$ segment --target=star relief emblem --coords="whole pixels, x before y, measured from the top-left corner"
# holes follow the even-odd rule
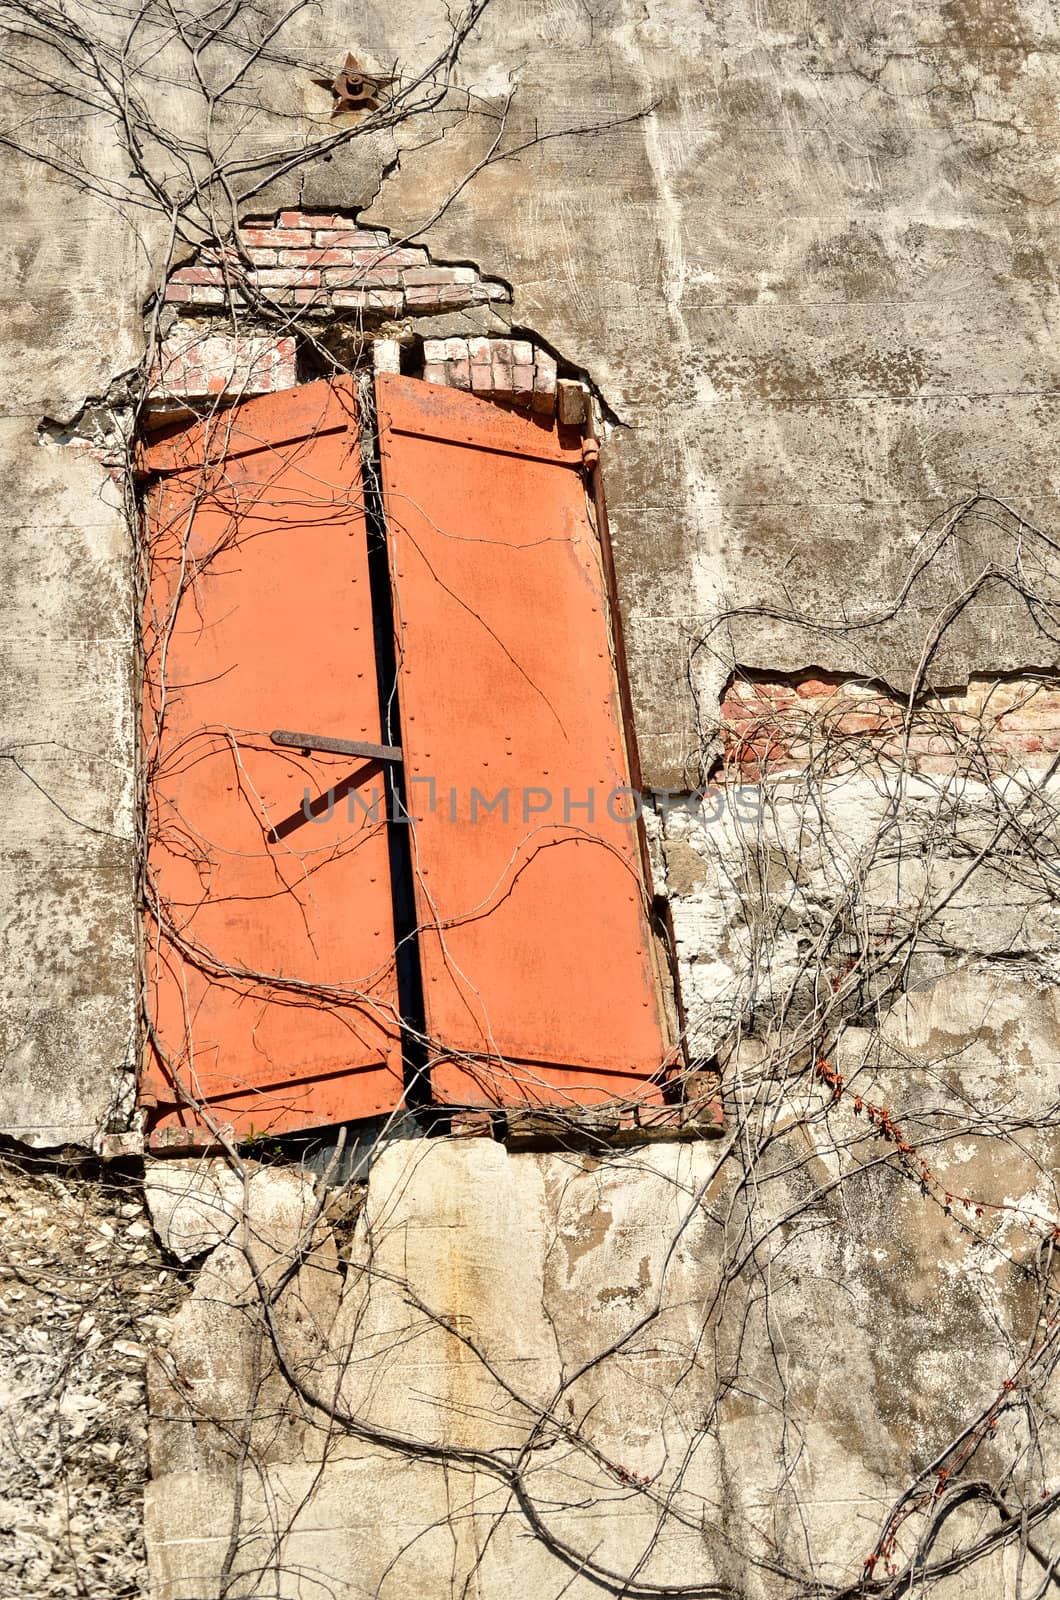
[[[342,67],[334,78],[326,77],[315,77],[311,80],[319,86],[330,90],[334,98],[332,116],[345,112],[378,109],[383,91],[396,80],[393,75],[388,76],[364,69],[352,53],[348,53]]]

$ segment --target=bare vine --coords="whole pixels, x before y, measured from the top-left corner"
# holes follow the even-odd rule
[[[726,1135],[683,1160],[580,1148],[535,1159],[564,1200],[628,1181],[668,1192],[667,1231],[615,1327],[581,1345],[557,1332],[557,1306],[544,1307],[558,1350],[555,1370],[538,1382],[395,1263],[392,1217],[401,1196],[345,1185],[346,1254],[337,1253],[336,1191],[287,1171],[297,1222],[263,1223],[258,1197],[273,1170],[230,1140],[200,1092],[191,1055],[168,1068],[223,1150],[229,1228],[200,1268],[201,1297],[229,1303],[247,1359],[242,1410],[219,1416],[159,1348],[153,1385],[171,1408],[167,1426],[196,1426],[233,1488],[215,1591],[224,1596],[335,1593],[333,1581],[291,1554],[301,1516],[350,1450],[439,1475],[447,1508],[404,1537],[368,1593],[380,1593],[440,1525],[457,1539],[478,1530],[454,1589],[471,1596],[512,1518],[549,1561],[548,1590],[696,1600],[864,1600],[922,1594],[1014,1555],[1016,1600],[1041,1600],[1060,1584],[1053,1473],[1060,1310],[1053,1259],[1060,1239],[1060,1197],[1054,1180],[1060,1100],[1052,1081],[1028,1105],[964,1066],[961,1046],[923,1049],[903,1032],[901,1009],[933,982],[1009,960],[1034,988],[1056,980],[1056,936],[1026,941],[1020,929],[1058,906],[1057,756],[1033,769],[1014,761],[1001,773],[988,733],[939,707],[931,669],[945,635],[990,584],[1015,593],[1049,646],[1058,638],[1057,542],[1012,506],[982,492],[954,507],[927,532],[893,598],[859,617],[811,618],[771,604],[726,609],[692,646],[737,676],[736,625],[764,617],[823,636],[866,637],[903,613],[917,582],[974,518],[995,529],[998,554],[930,620],[890,747],[823,722],[806,759],[777,778],[767,755],[778,730],[765,725],[742,736],[760,750],[765,810],[752,824],[730,805],[720,828],[691,812],[658,819],[658,851],[692,848],[728,918],[727,977],[687,977],[686,1039],[695,1071],[712,1062],[725,1078]],[[422,223],[429,228],[485,167],[556,137],[600,137],[620,121],[541,134],[516,127],[517,86],[489,106],[459,87],[459,65],[491,1],[474,0],[422,62],[397,65],[382,104],[356,121],[307,129],[300,115],[269,111],[265,148],[243,136],[262,121],[256,98],[266,71],[314,72],[299,25],[309,0],[270,16],[243,0],[198,9],[170,1],[94,9],[4,0],[16,90],[0,141],[163,236],[142,367],[126,376],[120,472],[131,526],[140,527],[136,441],[161,343],[162,282],[192,249],[224,267],[229,325],[289,329],[326,372],[348,369],[312,322],[255,287],[239,226],[267,193],[356,141],[434,137],[472,115],[492,125],[484,150]],[[919,1432],[899,1416],[874,1488],[828,1541],[812,1528],[815,1418],[797,1315],[799,1275],[844,1271],[840,1234],[858,1271],[890,1215],[904,1238],[921,1217],[933,1249],[976,1283],[973,1334],[995,1340],[981,1367],[992,1375],[942,1406],[910,1402]],[[149,717],[140,775],[139,890],[150,937],[214,979],[408,1026],[365,985],[323,985],[235,967],[188,934],[151,876],[148,784],[157,774],[167,709],[166,650],[178,606],[237,533],[239,487],[206,465],[169,527],[180,571],[166,607],[157,607],[147,544],[137,545],[137,600],[152,637],[139,643]],[[445,1369],[471,1373],[472,1400],[439,1399],[425,1426],[399,1425],[360,1370],[422,1340]],[[123,159],[88,172],[39,113],[40,96],[62,80],[68,119],[110,128]],[[606,1402],[651,1361],[660,1369],[636,1459],[616,1459]],[[955,911],[990,876],[1025,915],[1001,950],[963,934]],[[722,795],[743,785],[739,739],[718,767],[719,721],[704,711],[696,760]],[[270,1475],[285,1425],[296,1426],[309,1471],[293,1503],[269,1495]],[[742,1499],[725,1452],[749,1413],[764,1441],[752,1476],[769,1504]],[[192,556],[190,520],[207,495],[236,507],[214,546]],[[229,759],[250,804],[258,800],[239,754],[244,729],[201,730]],[[170,838],[208,871],[210,847],[185,818],[169,819]],[[618,1559],[586,1511],[636,1526]],[[820,1362],[838,1361],[852,1318],[820,1331]],[[934,738],[943,771],[927,773],[913,759],[917,738]],[[1023,1310],[1009,1317],[993,1284],[1000,1273]],[[194,107],[192,122],[172,110],[175,82]],[[547,1265],[564,1244],[558,1222],[543,1255]],[[219,403],[207,417],[222,435],[228,414]],[[433,1140],[421,1141],[411,1169],[429,1161]]]

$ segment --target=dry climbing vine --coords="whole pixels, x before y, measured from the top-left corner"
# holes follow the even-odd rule
[[[556,1361],[546,1372],[511,1359],[518,1329],[483,1331],[402,1259],[401,1195],[450,1143],[408,1140],[399,1170],[385,1129],[368,1193],[262,1163],[224,1138],[214,1227],[199,1240],[197,1287],[152,1358],[157,1427],[230,1487],[225,1538],[208,1589],[224,1595],[348,1592],[351,1580],[316,1570],[296,1537],[307,1511],[324,1499],[328,1475],[354,1460],[390,1483],[395,1466],[445,1485],[410,1533],[394,1532],[385,1557],[356,1593],[407,1591],[406,1567],[440,1530],[460,1552],[443,1583],[465,1595],[499,1582],[492,1548],[522,1530],[499,1559],[504,1579],[554,1595],[890,1598],[981,1579],[983,1594],[1007,1585],[1023,1600],[1057,1588],[1054,1379],[1060,1332],[1054,1265],[1060,1210],[1054,1179],[1060,1106],[1052,1079],[1027,1100],[972,1063],[965,1045],[911,1043],[901,1011],[956,974],[972,974],[987,1025],[997,985],[1017,970],[1033,996],[1056,980],[1056,935],[989,950],[953,918],[990,872],[1031,915],[1057,907],[1057,761],[1000,771],[986,735],[933,711],[933,735],[954,752],[953,772],[923,774],[909,754],[941,639],[990,584],[1015,593],[1050,647],[1057,640],[1057,543],[1010,505],[977,493],[930,528],[889,604],[830,620],[767,604],[725,609],[692,645],[729,675],[740,670],[734,630],[764,618],[820,635],[868,637],[906,610],[917,583],[976,519],[995,530],[996,556],[929,620],[906,697],[906,748],[894,754],[830,728],[798,771],[766,776],[760,818],[728,808],[719,827],[686,810],[658,822],[656,846],[670,866],[683,843],[703,866],[705,893],[724,908],[722,971],[704,981],[686,967],[690,1058],[722,1069],[728,1129],[720,1143],[624,1152],[600,1146],[517,1158],[551,1190],[541,1254]],[[310,127],[291,109],[262,109],[254,97],[282,74],[320,70],[308,56],[305,0],[270,18],[244,0],[200,10],[170,3],[84,9],[16,1],[1,7],[11,36],[14,101],[0,138],[143,228],[156,274],[144,361],[109,398],[130,524],[139,527],[135,438],[160,343],[162,281],[187,249],[212,250],[229,275],[228,323],[293,331],[326,372],[356,366],[363,351],[340,359],[315,323],[254,288],[240,240],[239,220],[279,186],[362,141],[427,138],[475,117],[490,125],[481,153],[422,221],[427,228],[484,167],[530,148],[540,136],[517,127],[518,88],[486,105],[458,87],[459,65],[491,2],[469,6],[420,63],[398,64],[379,106],[354,122]],[[626,1186],[666,1221],[637,1284],[609,1286],[607,1330],[564,1317],[556,1262]],[[231,1413],[183,1371],[207,1305],[220,1306],[242,1363]],[[278,975],[234,972],[184,936],[150,878],[145,790],[154,756],[150,729],[141,774],[140,888],[146,914],[189,959],[224,976],[279,984]],[[405,1382],[398,1355],[420,1342],[441,1370],[466,1376],[469,1393],[389,1403],[378,1388]],[[884,1383],[871,1341],[949,1360],[950,1388],[889,1374],[888,1428],[868,1397]],[[123,158],[88,170],[36,108],[62,82],[65,127],[107,125]],[[906,1253],[933,1282],[926,1293],[877,1272],[877,1304],[856,1298],[879,1250]],[[741,782],[738,766],[719,769],[717,727],[706,713],[693,761],[724,790]],[[856,1469],[858,1492],[840,1518],[818,1525],[819,1501],[842,1497]],[[269,1482],[293,1453],[306,1469],[285,1501]],[[815,1461],[857,1419],[877,1433]],[[147,549],[139,546],[138,604],[150,614]],[[918,864],[911,890],[887,896],[880,884]],[[170,1166],[200,1207],[203,1173]],[[637,1395],[633,1426],[608,1411],[628,1391]],[[323,1003],[365,1001],[287,980]],[[173,109],[175,80],[195,116]],[[104,1593],[92,1571],[74,1592]],[[155,620],[160,654],[172,617]],[[263,120],[264,143],[241,137]],[[269,1214],[270,1184],[286,1204]]]

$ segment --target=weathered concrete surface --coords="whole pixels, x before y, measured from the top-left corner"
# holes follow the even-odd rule
[[[839,1194],[826,1192],[838,1142],[825,1128],[802,1167],[779,1161],[748,1210],[735,1193],[733,1168],[717,1145],[658,1147],[611,1157],[511,1154],[489,1141],[397,1141],[377,1157],[344,1273],[307,1185],[294,1173],[263,1172],[249,1179],[238,1228],[210,1254],[169,1338],[168,1365],[153,1364],[149,1530],[154,1600],[204,1600],[230,1581],[234,1593],[308,1597],[321,1586],[367,1594],[594,1595],[604,1571],[652,1585],[721,1583],[746,1596],[787,1594],[798,1577],[851,1582],[875,1541],[886,1504],[990,1398],[1035,1312],[1015,1277],[969,1246],[870,1161]],[[951,1597],[1011,1594],[1012,1559],[998,1555],[940,1591]],[[766,1238],[782,1224],[762,1275],[740,1286],[723,1272],[742,1236]],[[945,1547],[987,1524],[978,1512],[941,1536]],[[1006,1420],[980,1456],[984,1473],[1009,1439]],[[275,1292],[266,1318],[254,1274]]]
[[[106,1126],[122,1127],[128,1114],[128,1068],[134,1056],[135,933],[133,912],[131,544],[115,487],[87,453],[41,446],[30,418],[0,422],[7,457],[2,486],[5,534],[0,562],[0,704],[4,730],[0,774],[6,840],[0,879],[0,1130],[33,1145],[88,1144]]]
[[[144,1369],[149,1347],[161,1347],[167,1318],[185,1292],[176,1274],[162,1262],[135,1183],[30,1168],[4,1160],[0,1167],[0,1590],[6,1596],[33,1596],[37,1600],[107,1600],[144,1593],[146,1574],[142,1510],[147,1448]]]
[[[41,417],[66,418],[142,357],[141,305],[167,268],[173,203],[191,228],[225,220],[225,197],[207,186],[197,210],[183,161],[201,180],[213,159],[256,162],[232,177],[246,213],[286,204],[369,207],[370,218],[512,283],[515,324],[533,328],[589,373],[624,424],[608,445],[607,476],[646,778],[657,785],[695,775],[720,686],[734,660],[778,668],[815,663],[909,681],[934,616],[992,561],[1011,568],[1013,531],[986,514],[963,521],[891,615],[925,528],[977,485],[1049,527],[1055,504],[1056,312],[1056,14],[1043,0],[932,0],[914,9],[723,0],[707,12],[685,0],[574,9],[559,0],[492,0],[466,42],[446,108],[361,137],[275,179],[282,154],[335,128],[312,73],[356,48],[413,78],[446,39],[448,9],[436,0],[408,12],[329,5],[296,13],[274,42],[281,55],[257,61],[243,23],[207,51],[207,81],[246,69],[238,90],[209,111],[165,22],[146,17],[126,62],[143,119],[137,156],[161,191],[147,199],[112,113],[55,97],[44,134],[29,115],[16,134],[49,164],[13,160],[5,200],[3,349],[10,524],[51,494],[39,539],[99,523],[98,471],[73,455],[46,462],[30,441]],[[45,862],[40,843],[55,807],[21,775],[9,775],[17,803],[7,838],[20,867],[8,961],[8,1070],[0,1100],[0,1123],[49,1143],[78,1137],[105,1120],[129,1030],[128,857],[82,829],[61,866]],[[122,842],[128,839],[130,587],[114,521],[101,592],[74,543],[39,616],[24,601],[26,580],[39,595],[37,559],[19,542],[5,553],[4,592],[13,609],[12,739],[37,738],[45,706],[54,767],[78,795],[89,789]],[[1011,587],[994,581],[946,632],[930,669],[936,682],[1056,657]],[[11,78],[11,105],[31,110],[56,63],[41,40],[17,36],[9,56],[41,76]],[[718,628],[718,611],[731,604],[808,617],[815,626],[755,614]],[[125,24],[86,9],[87,34],[117,47]],[[43,1088],[27,1100],[19,1084],[28,1072]]]
[[[135,1029],[135,952],[133,816],[133,552],[120,489],[86,450],[39,443],[37,427],[47,418],[63,424],[142,357],[141,299],[147,280],[146,219],[123,215],[92,189],[5,151],[4,225],[0,238],[0,486],[0,787],[4,820],[3,867],[0,876],[0,1130],[33,1146],[90,1145],[99,1130],[126,1125]],[[105,128],[73,117],[62,135],[53,127],[52,154],[81,172],[124,180],[129,165]],[[16,84],[8,105],[26,105]]]
[[[68,92],[40,98],[56,60],[21,37],[5,55],[41,71],[9,91],[16,133],[67,172],[16,163],[4,197],[2,389],[6,857],[0,1125],[26,1142],[58,1146],[125,1119],[134,1010],[130,540],[102,469],[77,448],[37,443],[41,420],[67,421],[142,358],[142,305],[169,265],[168,203],[185,201],[213,154],[259,162],[237,175],[245,213],[292,205],[369,207],[372,220],[512,284],[514,318],[588,373],[622,424],[607,444],[607,478],[647,781],[685,783],[732,665],[833,668],[909,683],[935,620],[993,564],[998,570],[945,630],[929,665],[935,683],[1056,661],[1055,639],[1008,579],[1056,601],[1056,563],[1033,533],[986,504],[948,530],[940,515],[977,487],[1052,531],[1056,498],[1056,7],[1045,0],[928,0],[920,7],[673,0],[583,6],[492,0],[456,71],[476,114],[459,101],[270,180],[280,153],[330,128],[328,98],[309,78],[352,48],[416,71],[445,41],[445,5],[300,11],[211,117],[164,19],[149,14],[127,55],[136,96],[166,137],[138,148],[165,193],[151,210],[114,121]],[[709,1053],[739,1018],[746,1037],[726,1062],[730,1112],[746,1113],[732,1159],[707,1189],[718,1147],[674,1147],[613,1158],[514,1155],[486,1143],[398,1142],[379,1156],[361,1218],[331,1219],[301,1176],[174,1166],[150,1174],[158,1230],[177,1259],[205,1262],[153,1368],[154,1438],[148,1518],[155,1600],[246,1594],[596,1595],[607,1582],[712,1582],[771,1600],[858,1578],[888,1506],[1019,1370],[1048,1301],[1049,1226],[1056,1215],[1057,943],[1046,811],[1034,850],[996,849],[961,882],[983,840],[982,813],[939,820],[927,790],[877,850],[888,798],[845,783],[819,807],[784,802],[761,834],[747,818],[724,840],[675,822],[663,842],[696,1048]],[[915,917],[926,892],[943,902],[894,987],[895,965],[880,974],[877,1017],[844,1026],[834,1061],[929,1151],[926,1195],[851,1105],[795,1065],[775,1092],[761,1066],[801,1027],[855,954]],[[973,1470],[997,1481],[1017,1459],[1024,1505],[1048,1486],[1014,1406],[982,1445]],[[1016,1595],[1010,1551],[945,1580],[943,1600]],[[935,1555],[996,1525],[974,1505],[946,1521]],[[235,36],[202,53],[212,83],[248,61]],[[116,46],[128,21],[83,7],[83,27]],[[238,22],[251,51],[279,11],[269,7]],[[985,1202],[982,1218],[943,1204],[948,1184]],[[26,1253],[39,1218],[16,1223]],[[32,1410],[41,1374],[19,1391]]]
[[[157,1236],[164,1249],[183,1264],[206,1254],[227,1239],[241,1219],[244,1197],[244,1179],[222,1163],[178,1159],[150,1165],[145,1180],[145,1195]]]
[[[516,321],[535,328],[590,371],[626,425],[608,450],[608,483],[648,779],[678,782],[699,742],[693,689],[707,723],[731,647],[747,666],[833,666],[908,684],[931,617],[991,560],[1011,559],[988,521],[964,527],[891,617],[870,633],[820,629],[888,610],[933,519],[979,485],[1051,528],[1057,489],[1055,454],[1040,447],[1055,425],[1057,296],[1051,205],[1056,179],[1056,9],[1033,3],[818,6],[729,1],[706,10],[680,0],[582,15],[556,5],[491,11],[467,77],[483,93],[498,76],[499,41],[521,56],[508,143],[654,108],[652,115],[593,137],[559,138],[485,168],[430,229],[440,251],[470,257],[514,284]],[[459,173],[487,154],[497,123],[484,117],[438,144],[405,155],[368,215],[404,231],[423,226]],[[1017,597],[996,586],[967,622],[951,629],[933,666],[937,682],[963,681],[972,665],[1017,666],[1035,660]],[[806,616],[810,627],[745,618],[730,638],[710,625],[723,605],[769,607]],[[331,193],[323,170],[310,179],[313,199]]]
[[[802,775],[778,783],[715,791],[699,802],[672,805],[666,823],[659,822],[660,875],[670,893],[692,1053],[710,1056],[737,1025],[748,1031],[782,1013],[790,1030],[811,1011],[821,983],[843,974],[849,964],[874,969],[888,946],[901,946],[869,979],[882,992],[919,991],[957,969],[981,974],[985,993],[1001,978],[1024,985],[1028,1006],[1038,1005],[1060,981],[1060,843],[1052,816],[1059,789],[1055,778],[1016,774],[990,785],[966,779],[949,782],[879,771],[808,780]],[[978,1038],[982,1011],[969,994],[966,1026],[969,1043]],[[1045,1063],[1036,1050],[1024,1065],[1060,1063],[1060,1035],[1057,1031]]]

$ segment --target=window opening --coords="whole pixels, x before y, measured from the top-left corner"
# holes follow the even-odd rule
[[[144,735],[154,840],[145,917],[150,1013],[142,1097],[156,1150],[202,1145],[230,1127],[237,1138],[313,1138],[342,1123],[433,1105],[574,1112],[625,1103],[627,1126],[652,1107],[660,1126],[678,1063],[658,905],[651,898],[627,688],[609,613],[613,586],[595,437],[562,417],[523,415],[418,379],[378,376],[379,421],[367,379],[322,380],[169,428],[146,446],[152,578],[145,615]],[[371,764],[323,749],[264,748],[277,726],[402,748],[407,760]],[[448,816],[420,804],[428,785],[448,790]],[[337,1048],[320,1016],[335,1018],[354,1045]],[[375,967],[365,960],[365,920],[374,926]],[[636,810],[619,824],[611,810],[619,795]],[[386,800],[373,818],[366,786]],[[553,816],[537,815],[549,782]]]

